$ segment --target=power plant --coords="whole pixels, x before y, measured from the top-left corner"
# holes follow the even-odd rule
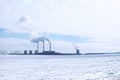
[[[32,42],[37,43],[37,46],[36,53],[39,53],[39,42],[42,42],[43,46],[43,48],[42,52],[45,52],[45,42],[46,40],[49,44],[49,52],[51,52],[51,43],[49,39],[44,37],[38,37],[40,38],[33,39]]]
[[[47,38],[45,37],[40,37],[38,38],[30,40],[32,41],[32,42],[37,44],[36,50],[35,50],[33,54],[31,50],[30,50],[28,54],[26,50],[24,51],[24,55],[30,54],[39,55],[80,55],[80,52],[78,48],[76,48],[76,53],[71,53],[73,54],[67,53],[63,53],[52,51],[51,41]],[[45,42],[46,40],[49,44],[49,50],[47,51],[45,51]],[[42,42],[42,48],[43,46],[42,50],[43,48],[42,52],[39,52],[39,43]]]

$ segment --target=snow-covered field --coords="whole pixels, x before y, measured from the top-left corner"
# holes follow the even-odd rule
[[[66,55],[68,56],[63,55],[59,56],[61,55],[0,55],[0,80],[120,80],[120,54],[106,54],[102,55],[98,54],[100,55]]]

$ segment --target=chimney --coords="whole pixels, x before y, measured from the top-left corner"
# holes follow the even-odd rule
[[[76,49],[76,54],[79,55],[80,55],[80,53],[79,49]]]

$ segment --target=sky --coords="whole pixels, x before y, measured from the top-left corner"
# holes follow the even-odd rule
[[[119,6],[120,1],[118,0],[0,0],[0,47],[0,51],[10,51],[21,50],[19,51],[28,50],[35,50],[36,48],[36,44],[31,42],[32,39],[37,38],[43,36],[49,38],[52,43],[52,50],[54,50],[58,52],[75,52],[75,47],[79,48],[81,53],[102,52],[119,52],[120,50],[120,36],[119,38],[120,32],[120,4]],[[48,50],[48,44],[46,41],[46,50]],[[40,50],[42,50],[42,45],[40,42]]]

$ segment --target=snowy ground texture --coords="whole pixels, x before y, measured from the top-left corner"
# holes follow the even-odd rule
[[[100,55],[66,55],[68,56],[63,55],[59,56],[61,55],[0,55],[0,80],[120,80],[120,54],[106,54],[102,55],[98,54]]]

